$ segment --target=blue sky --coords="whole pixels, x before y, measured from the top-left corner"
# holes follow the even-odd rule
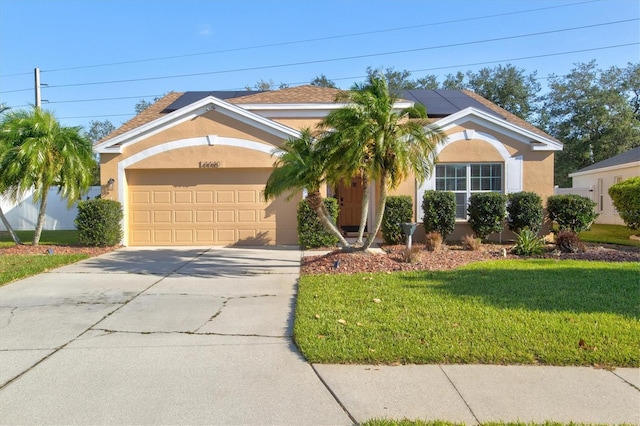
[[[41,70],[42,91],[43,107],[52,110],[64,125],[86,125],[92,120],[108,119],[117,127],[134,115],[134,103],[171,91],[241,89],[262,79],[292,85],[305,84],[322,73],[342,88],[363,80],[368,66],[411,70],[414,78],[435,73],[441,82],[447,74],[510,63],[529,72],[536,71],[543,86],[549,74],[565,75],[578,63],[596,60],[601,69],[640,61],[640,0],[576,0],[530,1],[464,0],[434,1],[378,0],[366,1],[308,0],[304,1],[106,0],[0,0],[0,101],[16,108],[34,104],[33,71],[36,66]]]

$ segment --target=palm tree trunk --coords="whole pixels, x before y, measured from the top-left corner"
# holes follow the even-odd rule
[[[0,219],[11,236],[16,245],[21,245],[22,243],[21,241],[13,229],[8,220],[4,214],[1,208],[0,209]]]
[[[362,244],[365,230],[367,224],[369,205],[370,196],[369,191],[369,181],[366,175],[363,174],[362,180],[363,190],[362,202],[360,223],[359,227],[358,236],[356,244]]]
[[[46,215],[46,207],[47,203],[48,189],[44,189],[43,195],[41,200],[39,212],[36,227],[33,238],[32,245],[36,246],[39,245],[39,242],[44,224]]]
[[[312,208],[316,213],[320,221],[327,230],[338,238],[340,246],[344,248],[350,247],[349,243],[345,239],[326,213],[324,206],[323,200],[319,192],[320,191],[314,191],[307,196],[307,200]]]
[[[376,214],[374,228],[369,232],[366,240],[361,250],[368,250],[373,243],[378,232],[379,232],[384,214],[385,206],[387,195],[387,176],[386,172],[383,172],[380,179],[380,191],[379,198],[376,209]]]

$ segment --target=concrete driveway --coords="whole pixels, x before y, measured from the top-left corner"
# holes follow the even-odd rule
[[[351,420],[312,369],[299,354],[292,341],[292,324],[300,255],[298,250],[227,248],[127,248],[0,287],[0,423],[10,424],[352,424]]]

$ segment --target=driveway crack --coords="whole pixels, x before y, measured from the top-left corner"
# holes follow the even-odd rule
[[[10,325],[11,322],[14,315],[15,310],[19,309],[17,308],[19,307],[13,307],[10,311],[6,323],[1,326],[0,325],[0,329],[2,329]]]

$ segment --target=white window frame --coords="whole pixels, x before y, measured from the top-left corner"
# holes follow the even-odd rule
[[[459,206],[457,198],[456,200],[456,221],[467,221],[468,219],[467,211],[468,207],[469,199],[472,194],[486,192],[494,192],[505,193],[505,165],[501,162],[479,162],[475,163],[441,163],[436,165],[435,176],[435,186],[436,190],[441,190],[453,192],[455,194],[464,194],[464,217],[459,216],[458,214]],[[474,166],[500,166],[500,189],[487,189],[472,190],[472,181],[473,177],[471,171]],[[438,181],[443,178],[446,179],[447,177],[438,176],[438,170],[448,166],[459,167],[465,167],[465,189],[448,189],[445,182],[445,189],[438,189]],[[485,178],[493,179],[497,177],[492,175]],[[450,177],[453,179],[461,179],[457,177]],[[480,175],[480,179],[484,178]],[[490,186],[493,186],[492,182]]]

